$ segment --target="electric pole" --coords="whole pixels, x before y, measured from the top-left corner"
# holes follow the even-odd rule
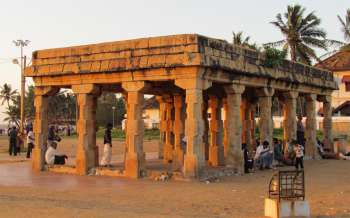
[[[20,107],[20,132],[22,135],[23,137],[24,133],[24,124],[25,116],[24,112],[25,104],[25,82],[24,69],[26,66],[26,56],[23,55],[23,48],[29,44],[31,42],[28,40],[24,40],[18,39],[20,40],[15,40],[12,42],[16,45],[14,46],[20,47],[21,55],[20,67],[21,69],[21,83],[20,100],[21,104],[20,102],[21,109]]]

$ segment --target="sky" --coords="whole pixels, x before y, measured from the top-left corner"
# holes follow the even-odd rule
[[[302,0],[298,1],[280,0],[167,0],[61,0],[57,1],[39,0],[24,0],[8,1],[2,0],[0,7],[0,84],[10,83],[14,89],[20,89],[20,67],[11,63],[11,59],[21,56],[19,48],[14,46],[11,40],[20,39],[26,39],[32,41],[25,49],[25,54],[30,57],[32,51],[48,48],[62,47],[76,45],[164,35],[187,33],[196,33],[211,37],[232,41],[232,31],[242,31],[251,37],[252,41],[259,44],[283,39],[281,33],[268,22],[274,21],[276,14],[285,12],[288,4],[299,4],[307,8],[307,12],[315,11],[316,15],[322,19],[321,27],[327,31],[329,39],[343,40],[337,15],[345,16],[346,9],[350,7],[349,0]],[[4,108],[0,106],[0,123],[2,123]]]

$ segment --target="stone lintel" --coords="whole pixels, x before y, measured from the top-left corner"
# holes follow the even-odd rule
[[[317,95],[315,94],[306,94],[304,95],[306,100],[309,101],[316,101],[317,99]]]

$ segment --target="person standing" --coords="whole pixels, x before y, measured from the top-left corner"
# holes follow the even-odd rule
[[[30,127],[28,128],[27,139],[27,158],[30,158],[32,151],[32,150],[34,147],[34,135],[32,127]]]
[[[9,132],[9,142],[10,140],[9,147],[9,155],[11,156],[13,152],[14,157],[15,156],[17,156],[17,150],[18,152],[17,145],[17,130],[15,126],[13,126]]]
[[[101,161],[101,166],[110,166],[112,154],[112,139],[111,135],[112,125],[111,123],[108,123],[106,127],[105,133],[104,136],[104,146],[103,155]]]
[[[305,133],[304,135],[305,130],[304,126],[302,122],[303,117],[300,115],[298,115],[297,128],[297,141],[300,145],[304,146],[305,145],[304,141],[305,137]]]
[[[302,170],[304,168],[303,163],[304,149],[305,148],[296,141],[293,141],[294,147],[295,157],[296,155],[295,160],[295,166],[297,170],[299,170],[299,166],[300,166]]]

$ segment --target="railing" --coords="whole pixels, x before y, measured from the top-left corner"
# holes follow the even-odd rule
[[[291,170],[289,171],[279,171],[274,174],[270,181],[269,186],[269,198],[274,199],[278,199],[279,201],[284,200],[292,201],[299,200],[304,200],[305,198],[305,186],[304,171],[300,171],[296,170],[296,171]]]

